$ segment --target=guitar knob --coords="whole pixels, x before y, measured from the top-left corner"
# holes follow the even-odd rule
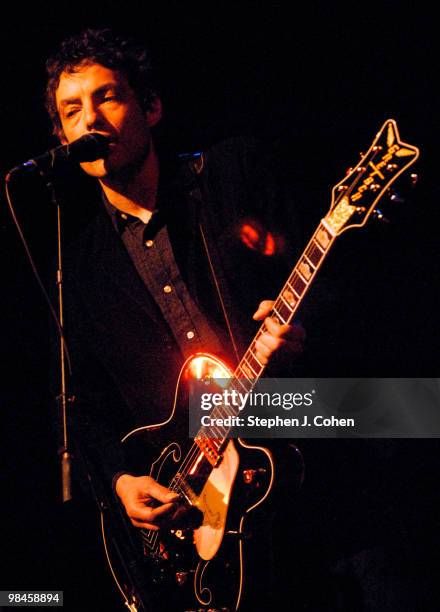
[[[192,571],[179,571],[175,573],[175,578],[178,585],[181,586],[185,584],[190,576],[190,574],[195,573]]]
[[[389,221],[378,208],[373,210],[373,215],[375,219],[388,223]]]
[[[256,469],[247,469],[242,471],[243,480],[245,484],[252,484],[257,487],[259,486],[259,481],[264,477],[266,473],[266,469],[262,468]]]
[[[391,192],[389,197],[392,202],[397,204],[404,203],[405,200],[397,193],[393,191],[394,192]]]

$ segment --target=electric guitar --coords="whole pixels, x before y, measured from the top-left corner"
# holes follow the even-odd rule
[[[255,344],[260,335],[267,331],[263,323],[234,372],[214,355],[198,353],[184,362],[176,385],[175,400],[169,417],[165,422],[139,428],[127,434],[122,441],[125,445],[140,438],[147,454],[151,457],[149,475],[182,496],[187,504],[198,511],[199,522],[192,528],[176,528],[157,531],[133,528],[129,524],[124,532],[137,551],[125,564],[125,577],[116,571],[116,557],[122,557],[120,547],[116,555],[113,550],[115,539],[103,520],[103,536],[109,565],[127,607],[132,610],[237,610],[242,600],[244,585],[244,554],[248,515],[267,499],[274,485],[275,465],[272,454],[267,448],[227,437],[230,430],[225,426],[210,432],[209,427],[202,427],[195,438],[184,443],[186,432],[179,431],[175,414],[190,380],[229,380],[229,389],[249,394],[266,368],[257,358]],[[418,149],[401,141],[395,120],[386,120],[369,149],[359,162],[333,189],[330,209],[318,226],[274,303],[271,316],[282,324],[290,323],[336,238],[347,230],[365,225],[372,215],[381,216],[376,207],[393,182],[415,162],[419,155]],[[220,405],[209,416],[226,414]],[[226,412],[229,416],[235,407],[228,406]]]

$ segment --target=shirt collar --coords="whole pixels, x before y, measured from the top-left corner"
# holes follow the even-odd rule
[[[152,216],[148,223],[144,224],[149,233],[155,234],[160,228],[164,226],[172,213],[173,206],[175,206],[178,199],[192,190],[195,184],[194,174],[190,171],[185,159],[190,155],[170,155],[165,153],[158,148],[159,161],[160,165],[160,174],[157,198],[157,207],[153,212]],[[144,223],[139,218],[121,211],[111,204],[102,191],[102,197],[105,209],[106,209],[116,230],[120,235],[124,232],[128,225],[135,223]]]

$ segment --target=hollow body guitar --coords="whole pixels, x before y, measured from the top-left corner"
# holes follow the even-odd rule
[[[136,552],[123,562],[124,576],[116,570],[124,556],[124,546],[111,546],[116,540],[103,521],[104,542],[111,570],[127,607],[132,610],[238,610],[243,599],[244,585],[244,552],[248,519],[252,511],[268,499],[275,480],[275,464],[272,454],[267,448],[239,439],[229,439],[229,427],[202,427],[193,441],[187,439],[187,431],[176,417],[176,406],[186,405],[188,384],[192,380],[210,380],[210,385],[227,380],[227,389],[241,393],[250,393],[266,368],[257,360],[255,342],[266,329],[263,323],[236,369],[232,372],[220,359],[208,354],[196,354],[184,363],[177,382],[174,403],[168,419],[163,423],[137,428],[122,439],[123,444],[140,443],[145,447],[146,465],[150,465],[149,475],[172,490],[178,492],[195,513],[194,526],[156,531],[127,527],[121,531]],[[375,207],[394,181],[415,162],[419,154],[418,148],[400,141],[396,122],[390,119],[384,123],[367,152],[343,180],[333,187],[331,205],[328,213],[321,221],[274,303],[271,316],[281,323],[290,323],[337,236],[349,229],[363,226],[373,214],[381,216]],[[210,417],[238,416],[239,411],[233,406],[220,405],[211,410]],[[297,484],[301,478],[301,468],[297,467]],[[300,454],[297,450],[297,465],[301,466]]]

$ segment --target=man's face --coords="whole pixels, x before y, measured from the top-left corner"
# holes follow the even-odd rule
[[[146,158],[150,149],[151,139],[150,128],[160,120],[160,103],[151,111],[144,111],[126,79],[120,72],[109,69],[99,64],[93,64],[82,67],[74,73],[62,73],[56,95],[56,103],[62,127],[60,138],[63,144],[73,141],[88,133],[97,132],[111,138],[110,151],[107,158],[80,164],[89,175],[99,178],[110,176],[116,176],[122,171],[139,169]]]

